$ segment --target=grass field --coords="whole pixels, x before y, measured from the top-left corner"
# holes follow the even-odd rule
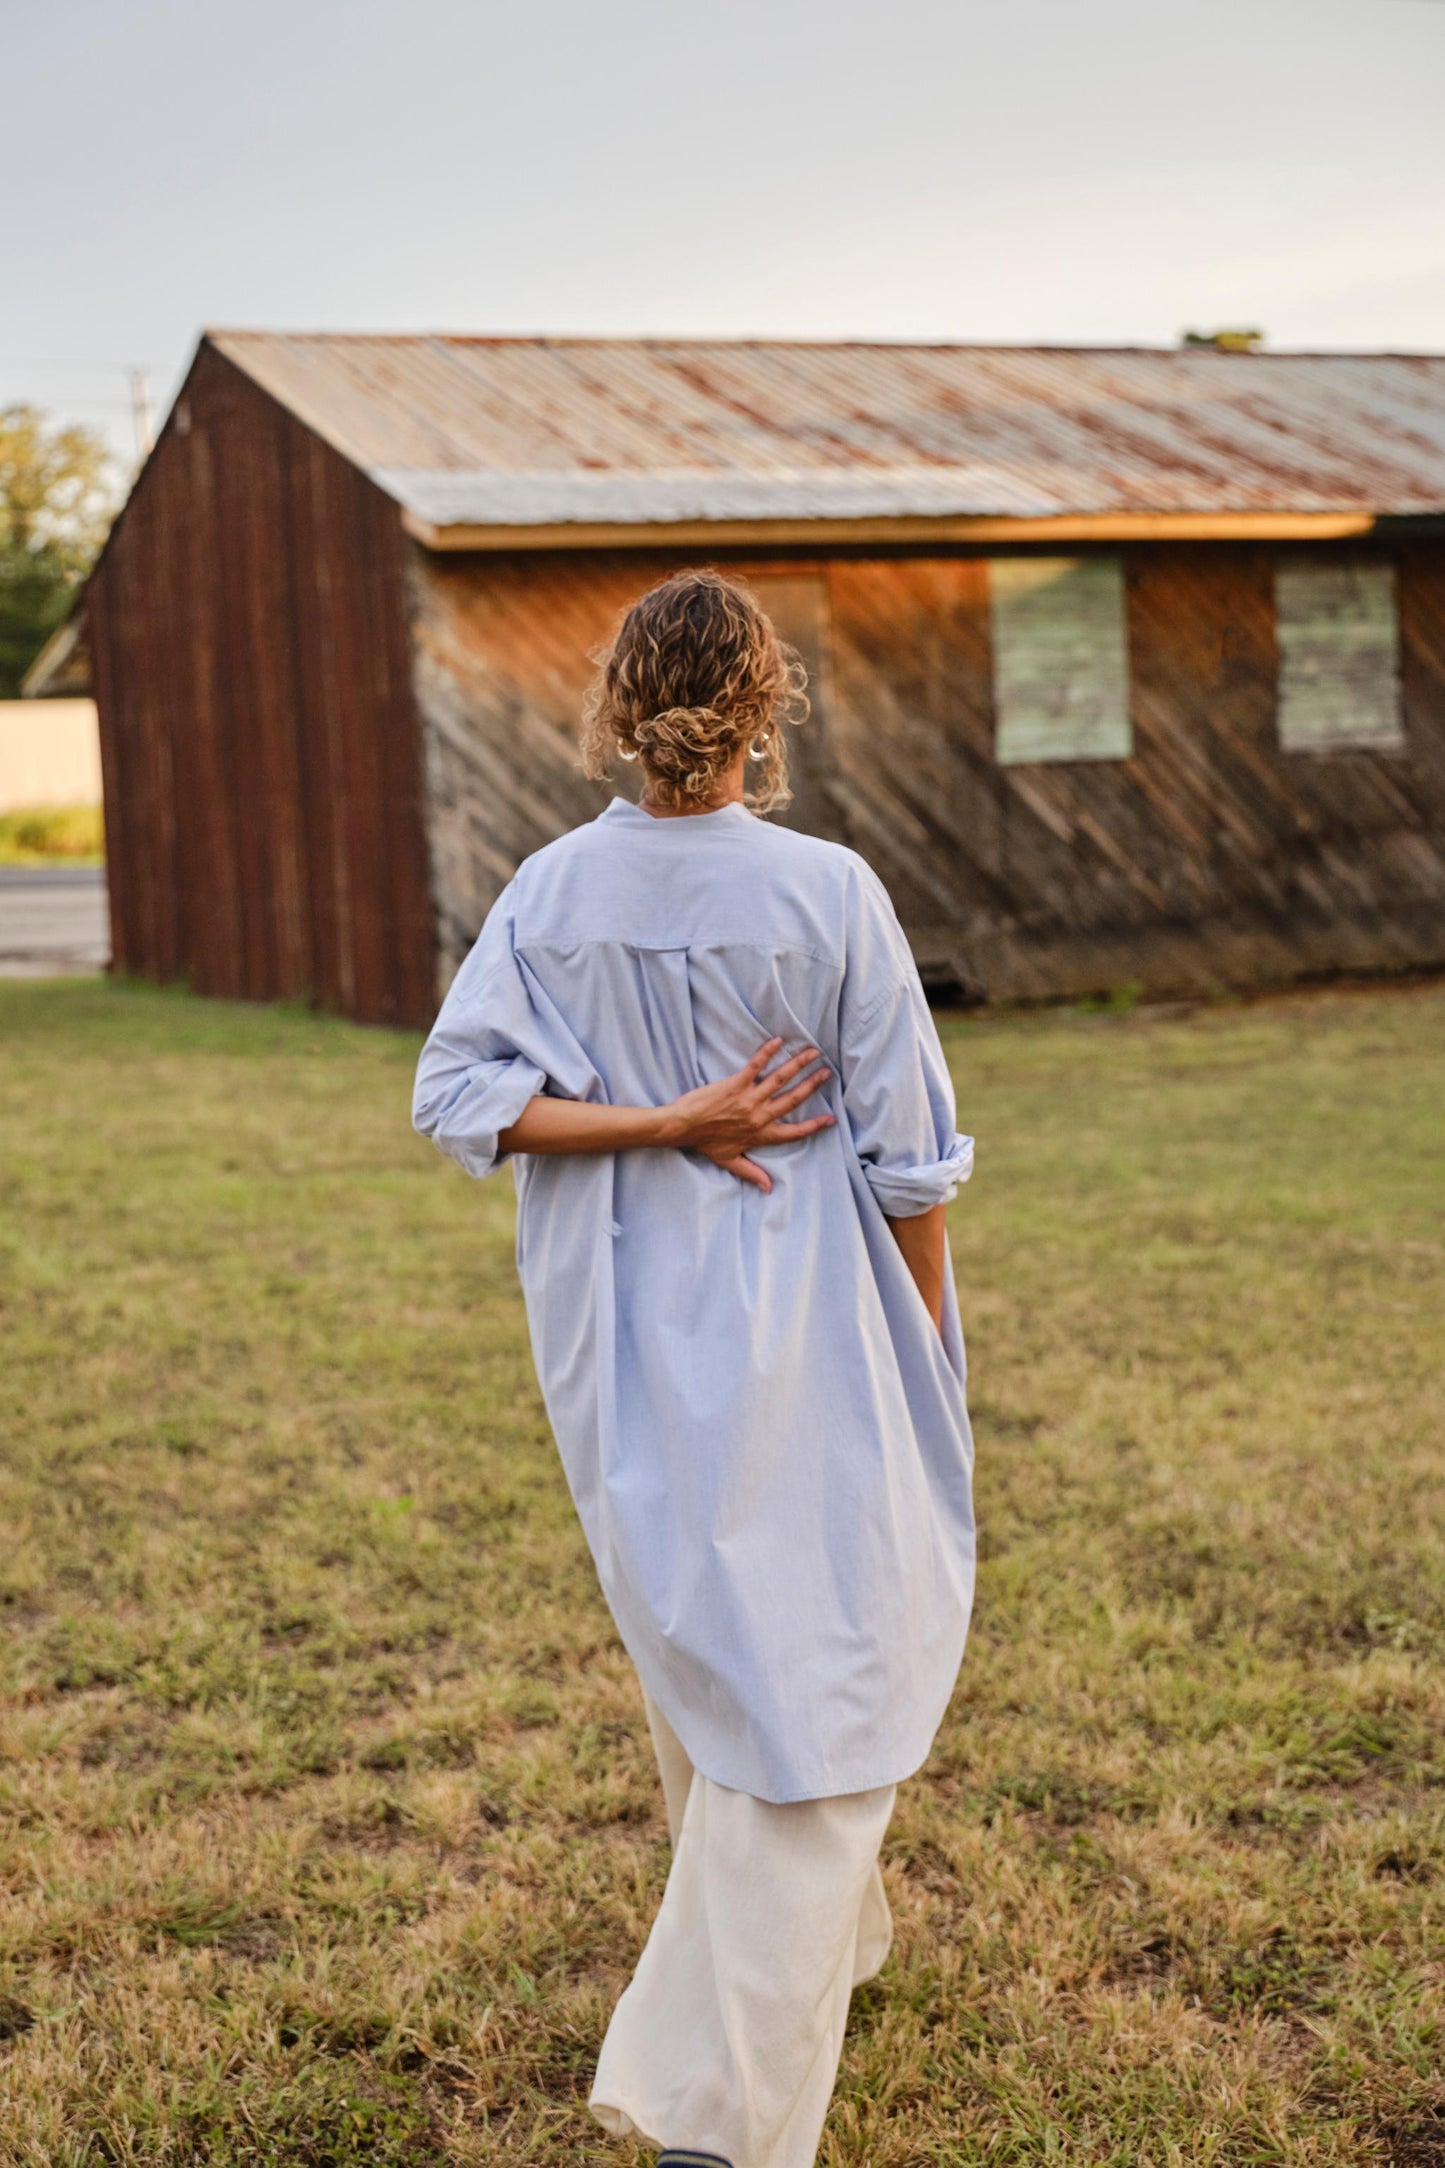
[[[78,982],[0,986],[0,1598],[6,1660],[0,1731],[0,2162],[297,2167],[618,2161],[582,2107],[597,2041],[656,1905],[668,1855],[636,1689],[597,1594],[545,1428],[512,1273],[510,1185],[474,1186],[409,1133],[411,1040],[303,1016]],[[944,1028],[979,1169],[952,1215],[978,1434],[982,1559],[976,1627],[949,1718],[927,1771],[904,1788],[884,1859],[900,1936],[881,1980],[856,1996],[825,2166],[1445,2163],[1445,1220],[1445,989],[1429,986],[1195,1013],[949,1018]]]

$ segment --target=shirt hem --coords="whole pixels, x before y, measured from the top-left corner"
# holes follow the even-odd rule
[[[865,1781],[828,1781],[820,1785],[759,1789],[756,1783],[739,1781],[736,1773],[726,1776],[718,1773],[719,1765],[712,1757],[695,1755],[685,1727],[647,1679],[643,1678],[644,1687],[681,1742],[695,1772],[720,1787],[771,1805],[793,1805],[834,1798],[852,1797],[896,1787],[918,1773],[931,1755],[942,1718],[942,1710],[921,1751],[904,1757],[903,1766]],[[944,1705],[945,1711],[962,1663],[962,1651]],[[642,1677],[642,1665],[635,1665]]]

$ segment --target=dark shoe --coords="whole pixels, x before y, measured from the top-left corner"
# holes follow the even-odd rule
[[[722,2157],[689,2150],[668,2149],[658,2156],[657,2168],[730,2168],[730,2164]]]

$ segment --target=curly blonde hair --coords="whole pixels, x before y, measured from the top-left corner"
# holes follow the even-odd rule
[[[581,740],[584,772],[595,781],[606,777],[613,755],[641,758],[650,802],[677,811],[709,805],[740,748],[747,747],[754,772],[743,802],[759,814],[785,805],[790,797],[784,724],[799,724],[807,717],[806,674],[799,657],[781,641],[755,598],[739,583],[711,569],[678,571],[640,597],[627,611],[585,699]]]

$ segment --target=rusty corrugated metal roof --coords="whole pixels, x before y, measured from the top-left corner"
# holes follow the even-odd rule
[[[1427,514],[1445,511],[1445,356],[1254,353],[829,343],[558,339],[212,332],[212,344],[432,529],[992,517],[1020,520],[1115,514]]]

